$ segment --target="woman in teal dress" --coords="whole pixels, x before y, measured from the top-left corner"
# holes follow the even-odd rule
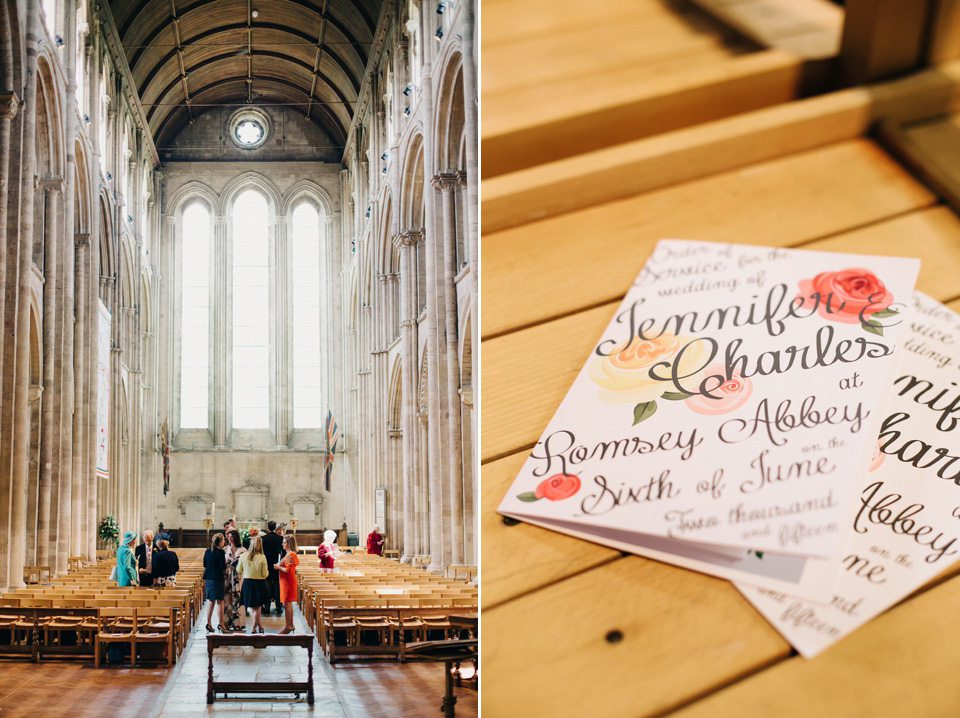
[[[123,537],[123,541],[117,551],[117,580],[119,586],[135,586],[139,584],[137,565],[133,547],[138,537],[138,533],[133,531],[126,531]]]

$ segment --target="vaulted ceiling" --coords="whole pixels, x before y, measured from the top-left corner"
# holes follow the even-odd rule
[[[110,0],[111,11],[155,144],[161,147],[174,138],[185,125],[212,107],[243,105],[283,105],[293,107],[318,124],[339,145],[346,143],[380,11],[381,0]]]

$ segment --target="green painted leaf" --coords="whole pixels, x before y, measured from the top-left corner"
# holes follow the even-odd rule
[[[634,409],[634,417],[633,426],[647,419],[655,413],[657,409],[656,401],[650,401],[643,403],[637,404]]]
[[[863,329],[868,332],[883,337],[883,328],[881,324],[871,319],[866,322],[861,324]]]
[[[528,492],[522,493],[517,495],[517,498],[522,501],[528,502],[532,502],[538,500],[538,498],[535,493],[531,491],[532,492]]]
[[[661,398],[672,401],[684,400],[694,395],[683,392],[665,392]]]
[[[898,315],[900,312],[888,308],[883,310],[876,312],[871,315],[871,318],[885,318]]]

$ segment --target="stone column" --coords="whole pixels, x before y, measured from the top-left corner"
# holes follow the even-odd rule
[[[416,552],[415,522],[414,518],[418,469],[416,439],[419,433],[416,418],[417,334],[415,299],[416,263],[414,255],[420,232],[407,232],[394,236],[394,243],[399,247],[400,259],[401,322],[402,392],[401,422],[403,447],[402,458],[402,511],[403,515],[402,562],[409,563]]]
[[[419,438],[417,460],[419,464],[418,484],[416,494],[416,516],[418,528],[418,537],[417,556],[424,556],[433,551],[436,545],[431,543],[433,538],[432,525],[433,516],[442,512],[442,506],[438,504],[431,504],[432,490],[429,479],[429,441],[428,436],[429,426],[428,415],[427,411],[419,410],[416,415]]]
[[[20,105],[20,101],[14,93],[0,94],[0,171],[10,172],[10,149],[11,127],[12,121]],[[7,278],[7,268],[8,254],[7,247],[2,247],[0,254],[0,322],[5,314]],[[7,233],[8,221],[9,181],[2,181],[0,185],[0,227]],[[3,376],[4,357],[3,346],[4,338],[0,336],[0,377]],[[0,577],[0,585],[2,585],[2,577]]]
[[[8,292],[13,300],[16,289],[12,278],[8,279],[8,265],[14,277],[17,267],[14,261],[17,256],[18,239],[13,229],[16,220],[9,216],[10,182],[0,182],[0,227],[4,232],[0,249],[0,326],[3,330],[0,334],[0,393],[5,394],[12,389],[12,370],[8,372],[4,369],[14,357],[15,348],[9,344],[14,337],[14,321],[6,314],[16,305],[7,302]],[[13,408],[10,402],[0,402],[0,510],[5,516],[11,507],[10,465],[12,444]],[[13,164],[10,158],[10,140],[12,132],[12,121],[21,103],[13,93],[0,94],[0,171],[13,173]],[[11,527],[7,524],[0,526],[0,589],[6,589],[8,582],[9,543]]]
[[[58,200],[62,187],[62,180],[45,183],[45,239],[43,315],[43,387],[48,390],[44,394],[41,411],[40,464],[38,511],[37,565],[49,565],[50,518],[54,463],[54,449],[59,437],[59,423],[55,408],[55,397],[57,393],[54,389],[58,338],[56,334],[58,269],[57,260],[59,249],[58,222]]]
[[[208,389],[208,397],[212,395],[212,429],[214,445],[220,448],[225,447],[227,443],[229,422],[228,417],[228,388],[224,379],[233,372],[229,364],[232,349],[226,344],[230,335],[228,323],[229,317],[226,311],[214,311],[210,316],[209,330],[213,340],[210,355],[213,374],[216,379]],[[213,244],[214,250],[212,266],[213,272],[213,307],[227,307],[227,288],[230,282],[231,271],[230,258],[233,254],[228,250],[227,233],[227,218],[217,214],[214,224]],[[174,246],[175,226],[170,224],[171,253]],[[169,365],[171,373],[178,362],[175,356]],[[179,427],[179,420],[170,423],[171,428],[175,424]],[[181,327],[177,327],[173,330],[179,333]]]
[[[24,106],[21,163],[22,169],[19,250],[15,380],[13,390],[14,426],[20,429],[13,432],[10,515],[9,586],[15,589],[24,586],[22,572],[24,566],[28,460],[30,440],[30,409],[29,402],[30,366],[29,305],[32,257],[34,238],[34,211],[36,159],[37,53],[38,38],[37,25],[39,18],[37,0],[27,3],[25,48],[26,52]]]
[[[293,377],[291,346],[293,317],[290,302],[291,293],[289,223],[287,216],[277,215],[272,234],[274,238],[272,263],[273,271],[271,295],[276,298],[275,315],[271,340],[275,348],[273,356],[275,370],[271,372],[271,383],[275,382],[273,419],[276,448],[284,448],[289,444],[293,423],[292,387]]]
[[[455,279],[457,272],[457,249],[455,196],[458,184],[455,175],[440,175],[432,179],[433,185],[440,190],[441,197],[443,245],[442,279],[444,306],[444,324],[446,336],[446,398],[448,411],[446,452],[450,503],[450,564],[463,564],[463,488],[460,416],[458,337],[458,312]]]
[[[86,333],[86,306],[88,302],[85,279],[86,254],[91,240],[88,236],[81,235],[76,239],[75,272],[75,327],[73,363],[74,369],[74,405],[72,435],[72,481],[71,536],[69,555],[79,555],[83,554],[82,531],[85,518],[85,499],[84,466],[85,454],[83,422],[84,422],[85,390],[83,381]]]

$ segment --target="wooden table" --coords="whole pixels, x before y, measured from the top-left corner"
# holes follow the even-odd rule
[[[296,693],[298,697],[300,693],[306,693],[308,704],[314,704],[313,672],[312,661],[313,647],[315,638],[313,634],[255,634],[236,633],[232,634],[207,634],[208,665],[207,704],[213,704],[217,691],[225,694],[234,693]],[[213,674],[213,658],[215,649],[224,646],[252,646],[256,648],[265,648],[269,646],[299,646],[306,648],[308,656],[308,674],[306,682],[251,682],[215,681]]]
[[[454,693],[453,664],[468,660],[474,660],[477,655],[477,640],[473,639],[459,640],[431,641],[411,643],[406,645],[405,653],[408,657],[431,661],[443,661],[445,665],[445,691],[442,703],[441,710],[446,718],[454,718],[455,712],[456,697]]]
[[[768,716],[959,715],[960,624],[952,618],[960,597],[958,568],[953,566],[914,595],[811,660],[801,659],[730,583],[522,523],[505,522],[496,509],[657,240],[665,237],[922,258],[918,288],[960,312],[960,221],[949,207],[869,133],[881,118],[908,127],[960,110],[960,65],[954,63],[891,82],[784,103],[485,179],[482,193],[483,241],[481,500],[484,715],[562,716]],[[501,3],[503,33],[537,22],[561,22],[562,11],[522,17],[519,4]],[[485,7],[484,47],[509,40],[496,38]],[[593,75],[594,83],[617,81],[610,73]],[[499,127],[488,124],[484,102],[484,134]],[[547,8],[548,3],[525,0],[525,5]]]

